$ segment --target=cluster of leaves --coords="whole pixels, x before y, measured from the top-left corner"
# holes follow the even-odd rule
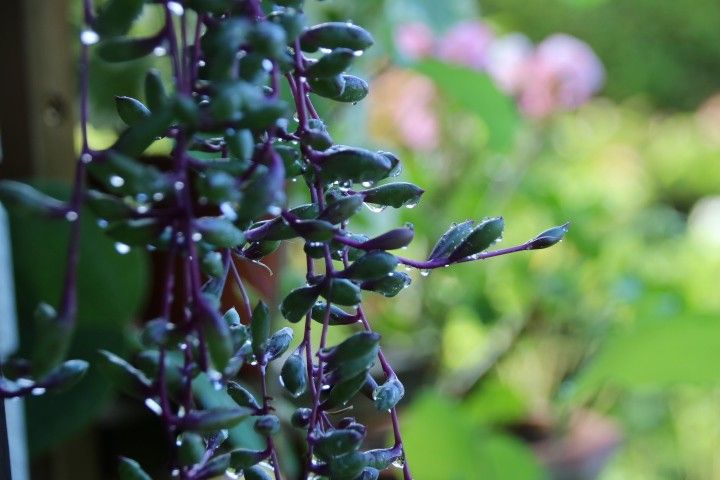
[[[501,217],[456,224],[442,237],[425,261],[410,260],[388,252],[408,246],[415,234],[409,224],[372,238],[348,230],[348,221],[365,204],[397,208],[417,204],[424,190],[410,183],[393,182],[372,186],[399,173],[399,159],[391,153],[335,144],[315,110],[309,94],[344,103],[357,103],[369,93],[366,81],[345,72],[374,39],[366,30],[349,23],[327,23],[306,27],[302,0],[285,0],[262,4],[257,0],[200,0],[174,1],[109,0],[96,17],[86,1],[86,30],[83,34],[83,133],[87,128],[87,54],[91,44],[106,62],[125,62],[163,51],[173,67],[172,89],[167,89],[157,70],[146,73],[145,100],[116,96],[117,115],[128,125],[108,150],[92,150],[85,132],[73,195],[67,204],[12,180],[0,182],[0,200],[29,212],[67,219],[72,224],[66,283],[58,311],[44,304],[38,308],[36,352],[31,362],[16,359],[0,379],[0,396],[7,397],[67,386],[80,379],[88,364],[75,359],[62,363],[71,338],[76,310],[75,287],[79,251],[78,220],[84,205],[100,218],[121,252],[136,246],[162,252],[169,259],[162,286],[162,316],[147,322],[139,337],[144,349],[130,362],[108,351],[101,351],[98,363],[121,391],[142,401],[161,418],[168,433],[172,474],[187,479],[205,479],[233,470],[248,479],[269,478],[268,466],[278,479],[283,478],[273,437],[281,431],[281,420],[274,414],[266,384],[269,363],[283,359],[280,380],[291,397],[309,396],[308,406],[297,409],[289,422],[306,432],[306,458],[302,476],[318,475],[335,479],[373,479],[392,463],[402,464],[405,479],[412,477],[404,455],[395,408],[405,389],[388,363],[360,305],[363,289],[392,298],[410,284],[410,276],[397,265],[426,269],[550,246],[562,240],[568,225],[551,228],[526,243],[500,250],[486,251],[501,238],[505,223]],[[291,323],[305,321],[304,338],[288,356],[294,333],[288,326],[271,334],[271,310],[260,300],[253,310],[234,261],[260,262],[290,239],[302,239],[307,260],[306,283],[291,291],[282,301],[279,312]],[[391,449],[362,450],[366,427],[350,416],[335,422],[332,418],[360,393],[369,397],[380,411],[389,411],[395,436]],[[140,38],[127,35],[143,8],[163,8],[166,22],[156,34]],[[310,203],[289,208],[285,182],[299,179],[307,186]],[[231,276],[243,294],[241,304],[222,313],[220,297]],[[328,328],[337,325],[358,325],[360,330],[335,346],[326,345]],[[262,398],[256,398],[241,382],[244,366],[259,370]],[[170,154],[150,161],[141,154],[163,137],[173,144]],[[126,479],[149,478],[136,461],[122,459],[120,473]],[[248,431],[239,427],[249,421],[266,448],[247,448]],[[315,348],[311,340],[313,321],[321,325],[320,343]],[[377,360],[384,378],[380,385],[370,373]],[[292,98],[285,100],[280,83],[284,77]]]

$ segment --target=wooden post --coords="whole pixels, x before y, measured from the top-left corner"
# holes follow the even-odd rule
[[[0,164],[0,178],[25,178],[38,177],[54,179],[71,179],[75,155],[73,140],[75,92],[74,84],[75,70],[71,51],[72,33],[69,21],[69,0],[1,0],[0,5],[0,63],[2,70],[0,77],[0,130],[2,137],[2,160]]]

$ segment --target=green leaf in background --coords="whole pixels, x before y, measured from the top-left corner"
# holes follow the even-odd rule
[[[720,378],[717,367],[720,363],[720,350],[717,343],[720,338],[720,322],[715,318],[680,318],[660,323],[645,322],[629,331],[617,334],[608,339],[588,369],[579,377],[576,393],[580,395],[587,394],[607,384],[626,388],[659,387],[668,387],[680,384],[696,384],[704,386],[718,385]]]
[[[485,480],[527,480],[544,478],[543,472],[528,449],[520,442],[510,437],[477,428],[467,421],[459,404],[436,393],[427,392],[415,399],[411,408],[403,414],[403,436],[407,455],[415,472],[420,472],[423,478],[434,478],[452,480],[467,480],[473,478],[481,478]]]
[[[388,11],[388,16],[398,23],[406,23],[412,21],[421,21],[429,25],[437,32],[442,32],[459,21],[478,17],[478,2],[471,0],[455,0],[447,2],[434,0],[394,0],[385,4]]]
[[[434,60],[425,60],[414,66],[415,70],[431,79],[444,96],[457,107],[474,114],[485,123],[489,133],[488,145],[491,150],[502,152],[508,152],[514,145],[515,135],[519,122],[519,117],[515,106],[512,100],[501,92],[487,75],[463,66],[453,65]]]
[[[86,377],[74,388],[60,394],[28,398],[27,407],[28,429],[31,455],[43,451],[84,428],[101,413],[113,395],[108,382],[100,372],[92,366],[99,348],[123,351],[123,331],[141,306],[147,283],[147,262],[143,252],[134,251],[122,256],[115,251],[114,244],[96,224],[96,219],[86,210],[83,214],[81,229],[81,251],[78,280],[79,313],[77,327],[68,357],[88,360],[92,364]],[[33,343],[32,314],[38,302],[43,300],[56,305],[60,297],[65,267],[69,223],[62,220],[52,221],[39,217],[25,217],[21,219],[11,209],[9,213],[17,298],[17,307],[21,339],[21,351],[27,351]],[[57,198],[67,198],[67,188],[56,186],[41,189]]]
[[[211,409],[218,408],[222,409],[239,408],[237,403],[233,399],[225,390],[217,390],[207,375],[202,373],[193,380],[192,384],[193,394],[201,406],[205,409]],[[239,448],[262,449],[265,445],[264,440],[254,429],[255,418],[249,417],[242,420],[236,425],[228,429],[229,441],[234,447]]]

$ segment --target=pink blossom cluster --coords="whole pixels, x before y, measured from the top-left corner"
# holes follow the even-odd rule
[[[457,24],[438,39],[426,24],[420,23],[410,23],[399,26],[395,36],[396,44],[400,52],[410,58],[434,57],[450,62],[464,65],[488,73],[500,89],[516,98],[521,111],[530,118],[544,118],[555,112],[573,109],[584,103],[602,87],[605,77],[604,67],[590,46],[575,37],[565,34],[553,34],[535,46],[525,35],[515,33],[499,36],[486,24],[480,21],[466,21]]]

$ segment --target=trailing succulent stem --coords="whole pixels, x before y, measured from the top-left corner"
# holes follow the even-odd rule
[[[140,399],[161,418],[166,431],[172,477],[200,480],[232,471],[249,479],[284,478],[274,438],[288,422],[305,433],[306,449],[301,477],[327,477],[333,479],[372,479],[392,464],[400,465],[405,479],[413,478],[405,456],[396,407],[405,389],[387,360],[361,304],[364,290],[394,297],[410,284],[410,276],[395,270],[399,265],[427,269],[550,246],[562,240],[568,225],[553,228],[518,246],[487,251],[501,237],[505,222],[499,217],[456,224],[442,236],[426,260],[407,259],[388,252],[408,245],[415,235],[411,226],[400,227],[372,238],[348,230],[348,221],[365,203],[377,208],[415,206],[424,190],[406,182],[382,182],[399,172],[399,159],[391,153],[335,144],[313,104],[313,95],[340,102],[358,103],[368,92],[367,82],[346,72],[357,56],[374,43],[370,33],[351,23],[326,23],[307,27],[300,0],[188,0],[184,1],[108,0],[96,15],[90,0],[85,0],[80,62],[82,144],[71,198],[66,204],[18,182],[0,181],[0,199],[16,209],[71,221],[66,280],[57,311],[45,303],[37,309],[38,336],[32,361],[11,360],[0,379],[0,399],[67,387],[81,378],[88,364],[80,360],[64,361],[77,311],[76,290],[82,208],[86,207],[102,220],[121,252],[137,246],[161,252],[165,256],[160,316],[147,322],[139,337],[144,349],[130,362],[103,350],[97,362],[122,392]],[[114,99],[119,116],[127,125],[111,148],[93,151],[88,144],[88,60],[91,47],[105,61],[118,63],[160,53],[168,60],[173,77],[167,83],[155,69],[146,73],[144,101],[121,95]],[[288,293],[278,310],[291,323],[303,322],[303,337],[293,349],[293,328],[271,329],[272,309],[261,301],[253,306],[235,261],[259,262],[291,238],[303,241],[306,258],[306,282]],[[359,394],[366,394],[379,410],[389,412],[395,442],[388,449],[362,450],[366,427],[351,417],[335,418]],[[288,394],[305,402],[288,420],[276,417],[268,390],[271,362],[281,362],[280,379]],[[140,38],[127,35],[136,18],[149,8],[163,9],[164,25],[156,34]],[[298,179],[307,187],[308,203],[290,207],[287,200],[286,183]],[[149,162],[142,154],[160,138],[169,139],[172,146],[162,161]],[[335,325],[358,325],[358,331],[337,345],[328,345],[328,330]],[[241,292],[238,307],[220,311],[220,297],[229,282]],[[121,459],[120,472],[123,479],[149,478],[136,461]],[[256,369],[260,396],[253,395],[247,373]],[[312,328],[320,329],[319,344],[312,344]],[[378,361],[381,381],[370,370]],[[254,433],[237,426],[251,423]]]

